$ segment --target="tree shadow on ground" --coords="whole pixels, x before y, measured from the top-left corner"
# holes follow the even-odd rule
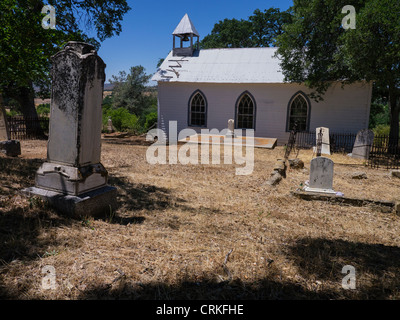
[[[119,138],[102,138],[102,143],[110,144],[123,145],[129,145],[148,146],[154,144],[154,141],[146,141],[146,137],[142,137],[138,136],[139,137]]]
[[[298,269],[301,281],[279,277],[280,269],[268,274],[265,278],[253,281],[242,281],[238,278],[231,281],[219,281],[211,277],[193,281],[189,275],[179,283],[173,285],[160,282],[145,283],[135,282],[125,278],[119,279],[114,283],[90,287],[79,295],[79,299],[123,299],[146,300],[293,300],[312,300],[371,299],[375,300],[396,299],[400,298],[400,248],[392,246],[337,240],[303,238],[287,249],[288,258],[294,262]],[[351,290],[342,288],[342,280],[348,273],[341,273],[343,265],[351,265],[355,267],[356,273],[356,290]]]
[[[344,290],[347,296],[365,299],[387,299],[394,296],[398,298],[400,295],[400,247],[347,241],[339,239],[308,238],[304,238],[297,241],[295,245],[289,247],[287,251],[287,255],[298,267],[299,272],[304,278],[326,281],[330,281],[340,284],[348,272],[342,273],[342,268],[347,265],[355,267],[356,283],[356,290]]]
[[[49,211],[42,202],[43,208],[36,207],[27,212],[27,208],[19,207],[12,208],[5,212],[1,212],[0,217],[0,261],[4,264],[8,263],[14,260],[20,260],[27,261],[39,258],[45,253],[49,246],[57,245],[56,237],[49,235],[49,237],[39,237],[44,231],[52,233],[49,231],[60,226],[71,226],[75,221],[65,217],[59,216],[50,210]]]
[[[212,279],[204,279],[200,281],[183,281],[175,285],[170,285],[163,283],[152,283],[148,284],[134,283],[124,280],[117,283],[88,288],[77,298],[81,300],[103,299],[107,300],[111,299],[122,300],[126,299],[139,300],[185,300],[189,301],[198,300],[287,300],[291,299],[296,300],[308,300],[331,299],[335,297],[334,293],[329,291],[317,292],[306,289],[298,284],[287,282],[282,282],[269,279],[264,279],[254,282],[243,282],[239,280],[235,280],[230,282],[219,282]]]
[[[43,159],[33,159],[11,158],[0,157],[0,178],[1,180],[0,195],[8,195],[17,192],[21,189],[25,187],[31,186],[34,184],[34,180],[35,174],[37,170],[43,162]]]
[[[202,207],[198,209],[190,206],[186,200],[176,196],[173,193],[170,189],[164,188],[149,184],[138,183],[134,183],[129,180],[129,178],[116,176],[110,176],[109,181],[110,185],[117,187],[118,191],[118,199],[119,207],[117,211],[117,221],[119,216],[120,218],[125,217],[124,223],[129,223],[129,220],[126,214],[130,215],[136,212],[146,211],[146,213],[156,212],[160,212],[169,208],[173,208],[191,213],[212,214],[219,214],[223,213],[221,210],[202,206]],[[142,222],[145,218],[143,217],[132,218],[138,222]]]

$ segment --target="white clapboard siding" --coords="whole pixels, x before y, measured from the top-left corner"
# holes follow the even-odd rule
[[[278,138],[278,144],[286,144],[289,134],[286,129],[288,106],[290,99],[299,91],[310,94],[310,90],[303,85],[283,83],[225,83],[196,83],[174,82],[158,82],[159,116],[158,122],[161,129],[168,130],[168,121],[178,121],[178,131],[188,128],[188,120],[189,100],[194,91],[199,90],[204,94],[207,101],[207,128],[221,130],[227,128],[228,119],[235,119],[235,108],[237,100],[244,91],[250,92],[256,103],[256,125],[255,136],[259,137]],[[358,83],[345,86],[343,90],[340,84],[331,87],[324,96],[324,101],[316,102],[310,99],[311,106],[310,123],[310,130],[315,130],[316,127],[328,127],[331,132],[337,132],[356,133],[362,129],[368,128],[372,84]],[[202,128],[193,128],[197,133]]]

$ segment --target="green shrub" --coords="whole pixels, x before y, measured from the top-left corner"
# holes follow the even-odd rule
[[[107,108],[103,108],[103,127],[107,128],[108,120],[110,116],[112,121],[113,126],[116,131],[128,131],[136,133],[138,130],[138,119],[135,114],[130,114],[128,110],[121,107],[117,109]]]
[[[9,110],[11,111],[6,111],[6,115],[11,117],[16,116],[21,114],[17,111],[13,109]]]
[[[50,113],[50,104],[40,104],[37,108],[37,114],[40,116],[48,116]]]
[[[390,132],[390,125],[387,125],[381,124],[372,129],[374,133],[375,136],[380,136],[384,135],[388,136]]]
[[[158,117],[157,112],[152,112],[146,115],[146,120],[144,125],[144,129],[147,130],[153,126],[157,121]]]

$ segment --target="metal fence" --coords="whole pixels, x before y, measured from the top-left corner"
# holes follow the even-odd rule
[[[352,133],[330,133],[329,138],[330,136],[330,149],[331,153],[351,153],[356,138],[356,134]],[[298,132],[296,139],[296,147],[300,149],[308,149],[316,146],[317,141],[316,140],[316,134],[315,130],[310,132]]]
[[[379,135],[374,137],[373,145],[372,145],[368,161],[368,165],[374,168],[396,169],[400,169],[400,149],[398,141],[392,142],[387,135]]]
[[[370,151],[368,161],[368,166],[375,168],[396,169],[400,169],[400,148],[399,141],[391,142],[388,135],[379,135],[374,137],[373,144]],[[330,149],[331,153],[351,153],[356,139],[356,134],[350,133],[330,133]],[[316,146],[316,131],[312,132],[297,132],[296,139],[296,149],[308,149]]]
[[[19,140],[36,139],[44,139],[48,135],[49,127],[49,118],[45,117],[33,118],[25,118],[22,116],[15,116],[11,117],[7,117],[8,127],[9,125],[10,135],[11,139]]]

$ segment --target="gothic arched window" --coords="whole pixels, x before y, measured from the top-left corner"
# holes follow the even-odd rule
[[[238,129],[255,129],[255,117],[256,105],[253,97],[247,92],[243,92],[237,101],[236,106],[236,116],[235,127]]]
[[[297,131],[309,131],[309,125],[310,105],[309,101],[303,92],[299,92],[294,95],[289,102],[288,110],[288,114],[287,131],[292,130],[295,123],[297,122]]]
[[[189,126],[202,127],[206,127],[207,113],[207,102],[203,93],[199,90],[196,90],[192,95],[189,101]]]

